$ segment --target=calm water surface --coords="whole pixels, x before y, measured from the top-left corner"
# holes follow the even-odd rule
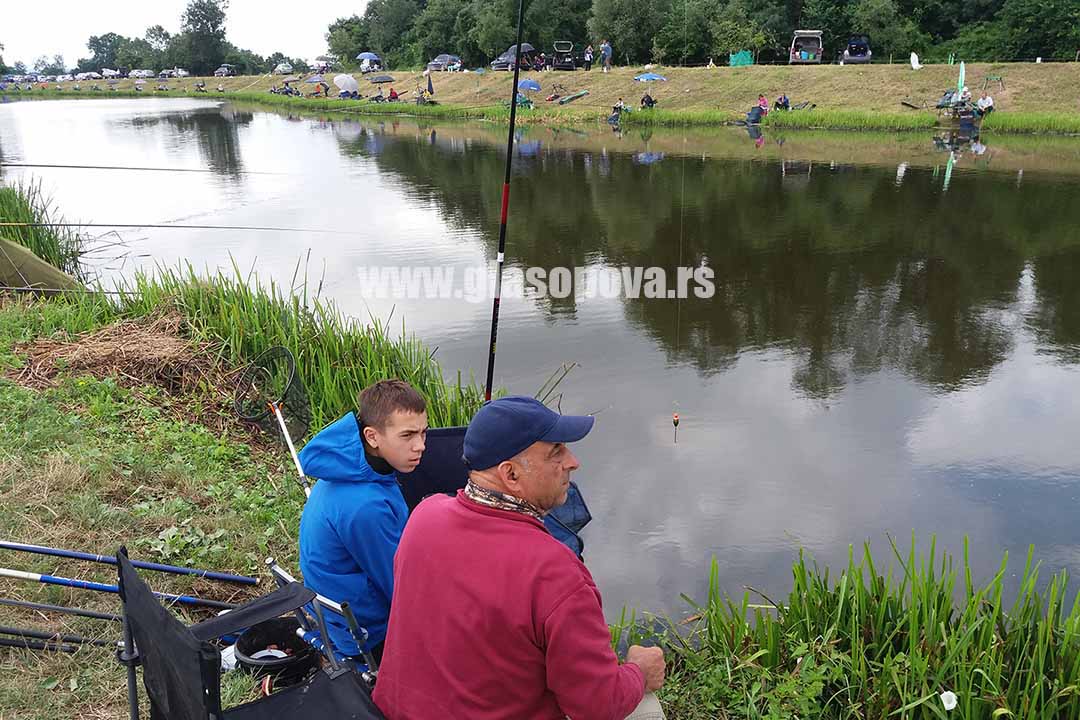
[[[680,592],[703,598],[710,558],[718,559],[723,589],[735,594],[748,584],[780,597],[790,588],[790,564],[800,546],[834,567],[846,560],[848,544],[868,541],[884,556],[887,532],[907,543],[911,533],[957,552],[967,534],[976,571],[986,580],[1009,549],[1017,572],[1029,542],[1049,568],[1079,570],[1080,394],[1080,143],[985,143],[981,155],[966,146],[948,174],[947,155],[929,136],[858,138],[840,135],[751,138],[744,130],[614,133],[600,126],[579,130],[527,129],[517,142],[508,257],[511,267],[711,266],[717,277],[714,299],[511,299],[503,305],[496,381],[513,392],[531,394],[564,362],[580,363],[561,387],[563,412],[600,412],[596,428],[580,446],[579,480],[595,519],[585,532],[587,558],[611,615],[622,605],[681,612]],[[253,269],[261,279],[289,282],[299,260],[346,313],[394,318],[436,350],[445,371],[484,374],[490,304],[463,300],[374,300],[361,294],[357,273],[371,265],[493,267],[504,147],[501,128],[302,118],[190,100],[9,102],[0,106],[0,156],[5,163],[153,166],[210,170],[202,174],[1,167],[2,179],[40,178],[68,219],[87,222],[258,225],[333,231],[304,233],[141,229],[122,231],[128,255],[102,251],[94,265],[105,279],[160,263]],[[675,443],[671,413],[682,417]]]

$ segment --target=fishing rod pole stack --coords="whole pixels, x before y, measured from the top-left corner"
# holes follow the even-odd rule
[[[52,633],[41,630],[0,625],[0,646],[41,651],[72,653],[85,646],[108,648],[123,648],[125,643],[70,633]],[[120,592],[116,585],[0,567],[0,577],[57,586],[115,594]],[[36,602],[15,598],[0,598],[0,606],[18,608],[34,611],[38,614],[53,613],[124,624],[124,619],[116,614],[80,608]],[[133,566],[141,569],[249,586],[257,585],[258,578],[215,571],[143,561],[131,561]],[[0,549],[30,554],[71,559],[116,566],[116,557],[5,540],[0,540]],[[238,607],[232,603],[189,595],[155,592],[154,595],[168,603],[192,607],[202,607],[225,611]]]

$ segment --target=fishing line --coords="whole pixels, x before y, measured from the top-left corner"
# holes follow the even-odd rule
[[[56,222],[0,222],[0,227],[19,227],[30,228],[34,227],[69,228],[114,228],[137,229],[145,228],[160,229],[213,230],[252,231],[306,233],[348,235],[357,235],[361,232],[326,229],[312,229],[266,226],[238,226],[216,225],[182,224],[115,223],[78,223]]]
[[[136,166],[83,165],[31,163],[6,163],[0,163],[0,168],[10,167],[15,168],[79,169],[104,170],[142,171],[159,172],[179,172],[215,174],[219,171],[200,168],[187,168]],[[262,175],[288,175],[284,173],[265,171],[236,171],[229,174]]]

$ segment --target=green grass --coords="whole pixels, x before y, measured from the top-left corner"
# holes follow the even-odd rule
[[[999,133],[1031,133],[1054,134],[1080,134],[1080,115],[1073,113],[1047,112],[1024,112],[1020,113],[994,112],[984,119],[982,126],[984,130]]]
[[[700,621],[688,632],[645,630],[632,620],[613,627],[614,643],[652,641],[664,644],[673,659],[671,678],[661,694],[669,717],[688,718],[907,718],[914,719],[947,718],[940,696],[947,689],[959,698],[953,717],[976,720],[1007,717],[1034,720],[1080,718],[1080,595],[1068,602],[1068,579],[1065,572],[1044,580],[1030,550],[1013,599],[1007,601],[1008,555],[996,575],[981,586],[973,581],[966,540],[961,564],[938,550],[932,539],[927,555],[917,554],[914,537],[906,554],[895,546],[887,569],[876,564],[867,545],[859,562],[851,550],[848,565],[837,577],[807,561],[802,552],[793,567],[793,587],[785,603],[777,605],[762,596],[763,605],[751,606],[749,590],[737,601],[721,593],[714,559],[706,602],[699,608]]]
[[[830,110],[816,108],[812,110],[802,110],[787,112],[770,112],[763,120],[762,125],[767,127],[791,129],[825,129],[902,131],[932,129],[937,123],[937,118],[933,115],[923,112],[899,113],[866,111],[862,110]]]
[[[0,237],[14,242],[27,248],[37,256],[57,268],[76,277],[82,277],[80,262],[84,244],[83,239],[74,229],[63,227],[11,227],[0,224]],[[0,185],[0,223],[25,223],[34,224],[63,223],[64,219],[57,215],[50,199],[45,196],[39,183],[28,182],[6,187]]]
[[[165,92],[122,90],[111,92],[38,90],[20,95],[27,99],[127,98],[138,97],[195,97],[247,103],[269,108],[384,116],[404,116],[451,120],[484,120],[506,123],[509,118],[509,109],[490,89],[474,97],[460,90],[446,98],[437,94],[438,104],[419,106],[411,101],[411,90],[401,94],[407,101],[396,103],[380,103],[332,98],[302,98],[270,94],[264,89],[235,89],[233,81],[227,93],[196,94],[179,90]],[[855,106],[839,95],[828,103],[819,103],[815,110],[768,114],[763,124],[777,128],[804,129],[904,131],[931,129],[938,123],[938,117],[927,111],[896,111]],[[676,104],[663,97],[660,107],[647,111],[635,110],[624,116],[623,123],[629,125],[679,126],[715,126],[729,124],[741,118],[752,103],[749,98],[739,110],[701,103],[687,105],[681,99]],[[1080,134],[1080,115],[1074,112],[1043,112],[1005,109],[993,114],[984,124],[985,129],[1005,133],[1048,134]],[[535,109],[519,109],[518,122],[554,124],[592,123],[606,118],[610,109],[607,92],[588,96],[569,106],[559,106],[538,101]],[[629,90],[621,89],[628,99],[634,100]],[[789,69],[780,68],[775,71],[778,76]],[[704,96],[708,89],[695,91]]]
[[[149,316],[173,308],[184,318],[189,338],[212,347],[219,360],[231,367],[240,368],[271,347],[282,344],[293,352],[298,369],[311,401],[313,430],[354,408],[359,390],[380,379],[395,377],[408,381],[427,398],[429,420],[433,427],[466,424],[482,401],[482,389],[460,377],[447,383],[437,362],[424,344],[404,334],[395,337],[387,323],[374,318],[367,325],[342,314],[330,301],[309,293],[306,280],[288,289],[244,277],[238,268],[201,278],[190,265],[181,269],[160,268],[156,273],[139,273],[118,285],[119,296],[90,293],[70,293],[53,301],[64,319],[63,327],[50,327],[51,331],[84,332],[116,321]]]

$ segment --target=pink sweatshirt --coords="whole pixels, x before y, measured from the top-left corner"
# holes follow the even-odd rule
[[[542,523],[526,515],[479,506],[459,493],[457,497],[433,496],[420,504],[407,522],[394,562],[395,584],[386,643],[373,699],[389,720],[564,720],[622,720],[642,702],[645,676],[636,664],[619,664],[611,646],[609,630],[603,616],[600,596],[588,570],[569,549],[550,535]]]

